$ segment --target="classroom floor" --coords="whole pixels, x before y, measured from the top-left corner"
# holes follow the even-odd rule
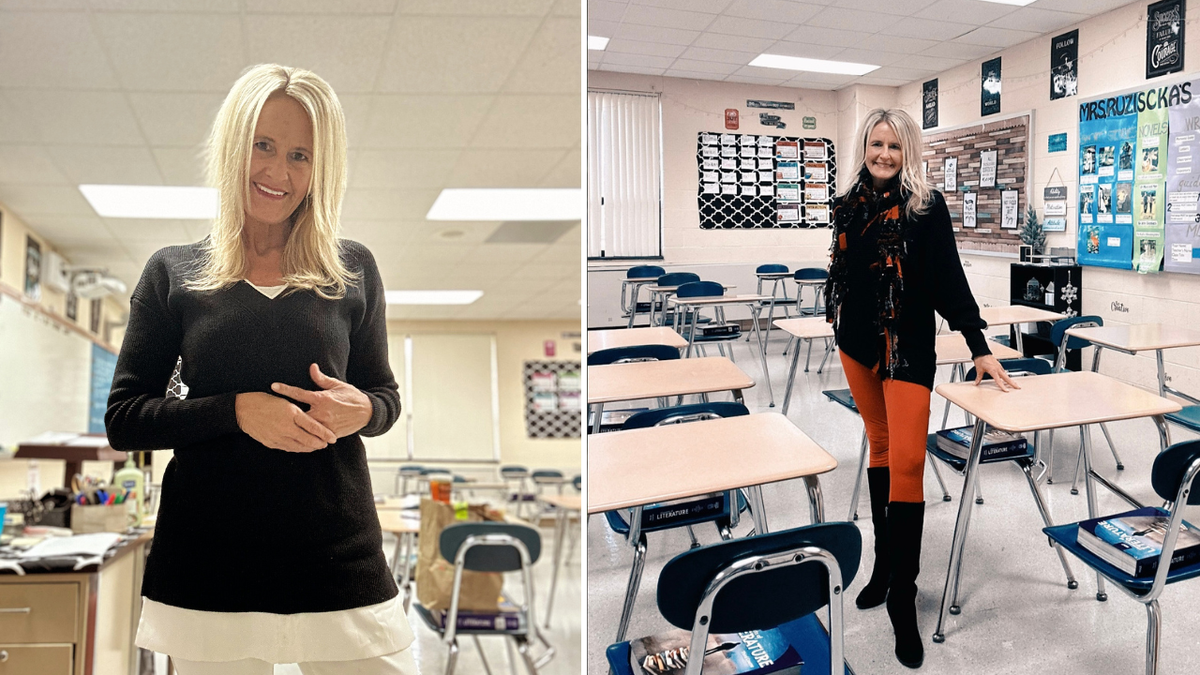
[[[953,501],[944,503],[931,469],[926,468],[926,512],[918,602],[919,623],[927,651],[921,673],[1042,673],[1093,675],[1144,672],[1146,619],[1144,606],[1110,587],[1108,602],[1095,601],[1096,579],[1080,561],[1068,556],[1080,588],[1068,591],[1062,569],[1041,530],[1042,524],[1023,474],[1014,465],[984,465],[979,484],[986,503],[975,506],[965,551],[961,587],[962,615],[948,617],[945,643],[933,643],[963,479],[944,466],[939,467]],[[822,375],[815,372],[821,356],[815,347],[811,373],[798,372],[788,417],[839,461],[839,468],[820,478],[827,520],[846,520],[855,476],[862,426],[856,415],[821,396],[821,390],[847,387],[836,353]],[[607,672],[604,650],[614,640],[633,551],[607,527],[603,517],[591,517],[587,529],[588,569],[588,673]],[[857,522],[863,535],[863,557],[859,572],[845,595],[845,651],[847,660],[857,674],[913,672],[898,663],[885,607],[859,611],[852,603],[869,576],[873,541],[865,482]],[[1101,433],[1093,433],[1093,460],[1098,471],[1146,504],[1160,504],[1149,485],[1149,469],[1158,449],[1158,435],[1150,419],[1113,423],[1109,429],[1126,468],[1119,473]],[[1200,666],[1200,612],[1200,581],[1169,585],[1160,598],[1163,620],[1159,673],[1191,672]],[[685,529],[649,535],[647,561],[627,638],[641,637],[671,628],[655,607],[655,587],[663,564],[689,546]],[[1056,433],[1056,483],[1041,488],[1055,523],[1078,521],[1087,515],[1084,493],[1069,494],[1079,436],[1075,429]],[[787,366],[781,352],[785,341],[773,331],[767,358],[778,407],[769,409],[756,351],[739,341],[735,361],[760,384],[744,393],[751,412],[777,411],[782,406]],[[809,524],[810,516],[804,485],[799,479],[763,487],[771,531]],[[1114,513],[1128,509],[1124,502],[1100,488],[1097,501],[1101,512]],[[934,393],[930,429],[940,428],[944,401]],[[714,527],[696,527],[697,534],[704,545],[720,540]],[[962,410],[952,409],[949,426],[964,425]],[[1172,426],[1172,442],[1189,439],[1190,434]],[[730,448],[731,455],[749,456],[746,448]],[[941,368],[938,383],[948,380],[949,368]],[[1193,523],[1200,514],[1194,511],[1186,516]]]

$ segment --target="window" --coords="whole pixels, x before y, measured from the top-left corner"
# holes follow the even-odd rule
[[[661,106],[659,95],[588,91],[588,259],[639,258],[661,258],[662,186]]]

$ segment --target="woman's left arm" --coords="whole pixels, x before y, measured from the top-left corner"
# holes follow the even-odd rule
[[[390,429],[399,417],[401,403],[396,382],[389,363],[385,296],[383,283],[373,256],[365,246],[347,241],[346,245],[355,248],[362,272],[361,282],[365,298],[365,310],[360,322],[351,331],[350,348],[346,380],[371,400],[371,415],[369,421],[357,432],[362,436],[372,437],[382,435]]]

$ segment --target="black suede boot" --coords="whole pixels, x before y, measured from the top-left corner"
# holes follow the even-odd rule
[[[887,601],[888,613],[892,623],[896,642],[895,653],[900,663],[908,668],[918,668],[922,665],[924,655],[923,642],[918,628],[915,601],[917,593],[916,580],[919,572],[925,503],[891,502],[888,506],[888,524],[891,547],[892,576]]]
[[[871,517],[874,534],[874,561],[870,580],[858,595],[855,602],[858,609],[868,609],[882,605],[887,598],[891,571],[887,509],[889,500],[890,482],[890,471],[888,467],[867,468],[867,479],[871,511]]]

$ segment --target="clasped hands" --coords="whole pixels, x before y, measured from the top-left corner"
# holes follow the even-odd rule
[[[277,382],[271,388],[278,396],[260,392],[241,393],[237,395],[235,403],[237,422],[242,431],[269,448],[293,452],[310,452],[324,448],[338,439],[359,431],[371,420],[372,405],[369,397],[354,386],[325,375],[315,363],[310,366],[310,377],[321,390],[311,391]],[[310,405],[308,413],[282,396]]]

